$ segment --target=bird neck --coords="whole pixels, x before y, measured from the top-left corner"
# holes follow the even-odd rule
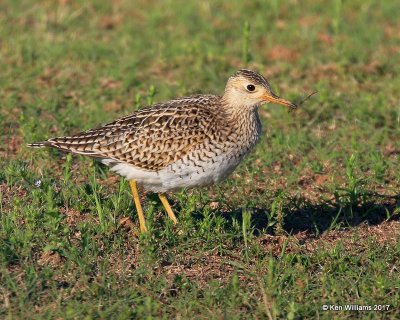
[[[257,105],[250,107],[239,103],[235,104],[231,102],[224,101],[224,97],[222,97],[222,105],[224,109],[226,117],[226,122],[230,123],[230,127],[236,135],[237,134],[239,139],[245,141],[250,145],[254,145],[258,140],[261,133],[262,128],[260,119],[257,111],[258,107]]]
[[[229,120],[237,121],[241,118],[250,118],[256,116],[258,117],[257,110],[260,105],[248,105],[244,103],[239,99],[236,99],[230,95],[224,95],[221,99],[222,103],[221,104]]]

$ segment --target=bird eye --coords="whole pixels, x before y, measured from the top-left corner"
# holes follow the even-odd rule
[[[248,91],[253,92],[255,90],[255,86],[252,84],[248,84],[250,85],[246,85],[248,86],[246,87]]]

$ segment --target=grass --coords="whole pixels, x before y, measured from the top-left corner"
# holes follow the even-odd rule
[[[0,318],[126,319],[130,318],[201,319],[315,319],[397,319],[400,315],[400,247],[399,243],[400,137],[400,64],[399,1],[305,1],[202,2],[164,1],[65,1],[4,1],[0,3],[0,136]],[[137,219],[127,182],[111,174],[101,165],[86,158],[61,155],[53,150],[34,150],[26,148],[26,143],[84,130],[126,114],[146,104],[194,93],[221,93],[228,76],[241,67],[255,68],[268,77],[275,91],[286,98],[298,101],[314,90],[319,91],[297,111],[290,113],[277,106],[263,106],[260,111],[264,127],[263,137],[256,149],[227,181],[217,186],[179,192],[169,195],[180,224],[171,224],[155,195],[147,195],[144,208],[150,233],[139,236]],[[347,305],[385,305],[381,311],[323,311],[323,305]]]

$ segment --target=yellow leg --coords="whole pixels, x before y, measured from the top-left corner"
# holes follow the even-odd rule
[[[158,194],[159,197],[166,210],[169,217],[173,220],[174,224],[177,224],[177,219],[171,208],[165,195],[163,194]]]
[[[145,223],[145,219],[140,201],[139,194],[138,195],[137,185],[135,181],[134,180],[130,180],[129,182],[131,189],[133,197],[137,211],[140,225],[140,231],[143,233],[147,231],[146,225]]]

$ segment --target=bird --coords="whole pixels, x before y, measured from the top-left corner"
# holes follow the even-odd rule
[[[211,185],[221,181],[231,174],[260,139],[262,128],[257,108],[266,103],[276,103],[294,109],[297,105],[274,94],[268,81],[261,74],[251,70],[241,69],[228,78],[223,95],[201,94],[183,97],[145,107],[105,125],[69,136],[54,137],[44,141],[27,145],[36,148],[50,147],[65,152],[83,155],[97,159],[109,167],[114,172],[128,179],[137,213],[141,232],[145,233],[147,228],[138,190],[138,186],[152,192],[157,193],[169,217],[175,225],[178,221],[167,199],[166,194],[185,188],[191,188]]]

